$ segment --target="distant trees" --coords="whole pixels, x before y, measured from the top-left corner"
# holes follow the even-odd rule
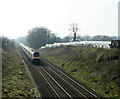
[[[24,37],[20,37],[15,40],[17,43],[22,43],[26,45],[28,45],[26,38],[28,38],[26,36]]]
[[[28,35],[26,39],[27,39],[27,44],[31,47],[37,49],[41,47],[41,46],[45,46],[47,44],[52,44],[56,42],[63,42],[78,41],[110,41],[114,39],[116,39],[116,37],[112,37],[103,35],[91,36],[87,35],[89,36],[79,36],[81,35],[76,36],[76,34],[79,30],[79,28],[78,24],[74,23],[70,24],[70,29],[68,29],[74,33],[74,37],[71,35],[67,36],[63,38],[58,37],[48,29],[45,27],[38,27],[31,29],[28,33]]]
[[[113,39],[111,37],[103,35],[98,35],[93,37],[93,41],[111,41]]]
[[[1,40],[0,41],[1,42],[2,40],[2,48],[5,50],[11,48],[12,49],[16,48],[15,43],[15,41],[13,40],[11,40],[6,37],[0,37],[0,39],[3,39]]]
[[[70,36],[66,36],[63,38],[63,42],[68,42],[72,41],[72,38],[74,37]]]
[[[62,38],[60,37],[56,37],[56,38],[55,42],[59,43],[57,42],[62,42]]]
[[[106,41],[117,40],[117,37],[113,36],[99,35],[93,36],[85,35],[87,36],[82,36],[78,35],[77,37],[76,35],[76,41]],[[64,42],[68,42],[72,41],[72,36],[65,36],[62,41]]]
[[[55,34],[51,33],[51,31],[45,27],[37,27],[35,28],[34,28],[28,32],[27,41],[30,47],[37,49],[41,47],[42,46],[43,46],[48,43],[49,44],[50,43],[54,43],[56,41],[56,37]]]

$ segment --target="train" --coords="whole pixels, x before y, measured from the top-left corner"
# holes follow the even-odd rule
[[[28,46],[23,45],[25,44],[19,43],[20,47],[27,56],[32,62],[34,64],[39,64],[40,62],[40,53],[36,51],[33,51],[33,49],[28,47]]]

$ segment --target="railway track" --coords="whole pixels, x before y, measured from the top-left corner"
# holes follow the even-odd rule
[[[38,71],[36,68],[27,57],[23,51],[21,50],[23,49],[20,49],[20,53],[21,53],[23,59],[27,66],[34,81],[34,82],[36,85],[41,97],[57,97],[53,90],[52,89],[48,84],[46,81]]]
[[[68,92],[67,93],[65,89],[64,91],[64,88],[51,76],[43,67],[39,67],[37,68],[39,72],[43,75],[44,75],[44,80],[45,78],[48,83],[49,83],[49,87],[50,85],[58,97],[65,97],[68,98],[66,97],[72,98],[71,94],[70,96]]]
[[[43,59],[41,59],[44,64],[52,71],[56,74],[54,75],[57,75],[62,79],[69,85],[73,87],[73,89],[75,89],[78,93],[82,93],[83,95],[83,97],[88,98],[92,97],[93,98],[97,99],[101,99],[102,97],[96,93],[86,88],[82,85],[76,81],[72,78],[68,76],[68,75],[64,73],[59,69],[51,64],[49,62],[42,58]],[[46,66],[45,68],[47,69]]]
[[[96,99],[101,99],[100,97],[84,87],[67,75],[61,71],[57,68],[50,64],[50,63],[43,59],[41,59],[41,63],[43,64],[39,65],[33,65],[31,62],[24,53],[20,48],[20,50],[21,54],[25,62],[28,67],[29,71],[31,72],[32,78],[33,78],[38,90],[39,90],[39,91],[41,95],[41,97],[53,97],[64,98],[62,97],[71,98],[80,98],[87,99],[91,98]]]

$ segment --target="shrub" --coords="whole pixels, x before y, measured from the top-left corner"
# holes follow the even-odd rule
[[[120,49],[115,48],[113,49],[107,50],[100,52],[101,53],[97,56],[96,61],[97,62],[103,61],[106,60],[114,60],[119,58],[120,51],[118,50]]]

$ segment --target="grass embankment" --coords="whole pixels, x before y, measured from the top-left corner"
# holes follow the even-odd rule
[[[2,50],[2,97],[39,97],[39,95],[37,90],[31,79],[28,71],[26,67],[23,62],[18,49],[9,49],[7,50]]]
[[[42,57],[43,57],[55,65],[58,66],[68,73],[73,77],[79,81],[85,84],[91,89],[95,91],[105,97],[120,97],[120,70],[119,63],[118,63],[120,60],[120,50],[116,49],[108,49],[110,50],[97,48],[87,47],[74,47],[68,46],[66,47],[52,48],[40,50],[41,52]]]

